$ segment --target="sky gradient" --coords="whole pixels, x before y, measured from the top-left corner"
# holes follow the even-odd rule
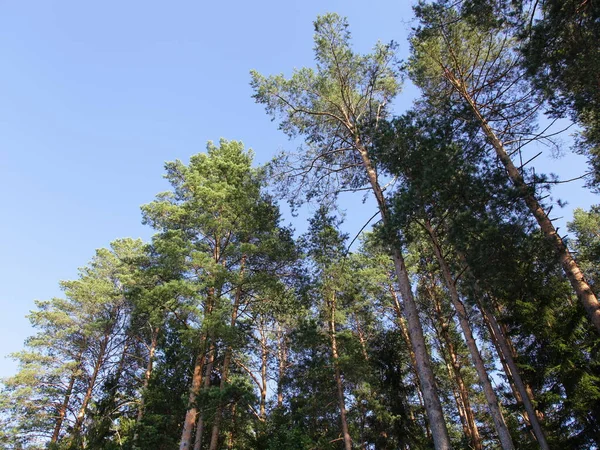
[[[61,296],[58,280],[76,278],[78,269],[93,256],[94,250],[119,237],[150,237],[153,231],[141,224],[139,206],[152,201],[156,193],[169,188],[162,178],[164,161],[179,159],[187,162],[190,155],[204,150],[207,140],[241,140],[255,151],[257,162],[264,163],[282,149],[294,147],[252,99],[249,71],[290,74],[294,67],[313,66],[312,22],[319,13],[335,12],[348,17],[357,51],[367,52],[377,40],[400,42],[400,57],[407,57],[411,15],[410,2],[380,2],[309,1],[206,2],[184,0],[170,3],[154,1],[54,2],[11,1],[0,3],[0,196],[4,213],[0,228],[0,378],[14,374],[16,365],[4,355],[23,348],[23,340],[33,332],[25,316],[34,306],[33,300]],[[539,171],[551,171],[569,179],[586,171],[581,158],[568,153],[560,160],[538,158]],[[556,195],[570,203],[561,214],[570,220],[572,208],[598,202],[579,182],[561,186]],[[355,200],[346,220],[349,233],[358,231],[374,211]],[[416,93],[410,86],[395,102],[396,111],[407,109]]]

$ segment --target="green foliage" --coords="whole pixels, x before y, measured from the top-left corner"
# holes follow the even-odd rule
[[[295,70],[290,77],[252,74],[254,97],[290,136],[305,139],[299,155],[284,155],[267,168],[253,166],[253,153],[239,142],[222,140],[188,161],[167,162],[165,177],[172,187],[142,208],[143,220],[157,231],[150,243],[123,238],[98,251],[76,280],[61,282],[65,297],[39,301],[29,317],[37,333],[26,340],[26,349],[14,355],[20,372],[4,381],[0,396],[0,446],[9,449],[177,449],[185,415],[195,407],[205,424],[204,438],[219,420],[218,447],[241,450],[342,449],[339,388],[346,407],[349,432],[356,449],[433,449],[403,310],[388,247],[406,248],[406,259],[451,438],[457,448],[472,445],[462,431],[456,372],[463,380],[485,449],[497,443],[446,289],[438,286],[439,273],[425,229],[433,227],[486,363],[493,377],[516,442],[521,449],[536,448],[510,386],[510,374],[504,374],[481,311],[490,309],[509,338],[521,376],[530,388],[552,448],[588,449],[600,446],[600,343],[561,271],[555,252],[537,231],[514,188],[509,185],[463,95],[467,91],[509,150],[520,151],[522,142],[534,137],[541,95],[550,100],[554,115],[573,114],[589,134],[595,131],[595,48],[578,48],[595,37],[597,8],[590,3],[543,1],[541,16],[532,22],[531,40],[520,32],[527,22],[522,1],[438,1],[416,4],[417,25],[412,36],[409,74],[424,94],[406,114],[391,118],[388,104],[399,92],[401,78],[393,44],[377,44],[369,55],[354,53],[347,21],[334,13],[318,17],[315,23],[315,67]],[[395,177],[379,203],[389,216],[352,251],[334,213],[337,193],[379,183],[381,175]],[[600,275],[600,208],[577,210],[570,228],[578,261],[594,288]],[[318,202],[306,234],[296,239],[293,230],[282,226],[276,198],[267,192],[275,182],[296,206],[306,199]],[[200,388],[190,396],[196,361],[210,356]],[[545,179],[522,170],[536,194],[549,189]],[[548,54],[537,50],[547,40]],[[451,347],[458,367],[451,368]],[[526,66],[535,85],[524,78]],[[583,67],[577,74],[572,61]]]
[[[251,72],[255,100],[264,105],[268,114],[280,120],[280,128],[291,137],[302,136],[307,144],[298,155],[282,155],[274,164],[275,174],[279,174],[280,186],[283,193],[294,206],[301,203],[305,197],[330,204],[341,188],[354,189],[365,185],[366,179],[357,144],[363,148],[370,144],[370,131],[388,114],[387,105],[400,90],[400,76],[395,53],[396,46],[393,42],[387,45],[378,43],[371,54],[360,55],[353,52],[347,20],[333,13],[318,17],[315,23],[315,50],[316,69],[304,68],[295,71],[289,80],[282,75],[266,77],[255,71]]]

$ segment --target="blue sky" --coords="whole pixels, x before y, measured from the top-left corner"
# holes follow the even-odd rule
[[[0,226],[0,378],[15,372],[15,364],[2,356],[22,348],[23,340],[33,332],[25,316],[33,307],[33,300],[59,296],[58,280],[77,277],[77,267],[83,266],[97,249],[122,236],[150,238],[151,230],[141,225],[139,206],[152,200],[155,194],[168,188],[162,178],[164,161],[178,158],[187,161],[190,155],[204,150],[206,141],[223,138],[240,140],[255,150],[258,162],[266,162],[281,149],[293,147],[250,96],[249,69],[256,69],[263,74],[290,73],[293,68],[312,65],[312,22],[318,14],[332,11],[348,17],[357,50],[367,52],[377,40],[399,42],[401,55],[406,57],[411,2],[374,0],[370,2],[325,1],[277,2],[126,1],[83,2],[66,0],[61,2],[12,1],[0,3],[0,198],[4,213]],[[540,161],[541,171],[553,171],[568,179],[583,172],[582,159],[569,155],[560,160]],[[563,185],[557,195],[571,203],[563,215],[570,217],[570,206],[586,206],[598,201],[578,184]],[[358,230],[373,211],[355,201],[346,219],[349,232]],[[398,109],[405,109],[416,93],[410,89],[396,101]]]

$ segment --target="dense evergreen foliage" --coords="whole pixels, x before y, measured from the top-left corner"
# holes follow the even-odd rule
[[[598,81],[598,8],[595,2],[419,1],[409,61],[401,67],[392,44],[377,44],[371,54],[354,53],[347,21],[332,13],[315,21],[315,68],[297,69],[291,77],[250,74],[255,99],[290,137],[304,139],[304,146],[261,167],[253,166],[253,153],[238,142],[222,140],[184,162],[165,163],[170,188],[142,207],[143,222],[156,230],[151,242],[121,238],[96,254],[75,280],[60,282],[64,296],[39,302],[29,318],[36,332],[14,356],[20,366],[17,374],[3,381],[0,397],[0,444],[7,449],[321,449],[581,449],[600,448],[600,308],[595,293],[600,282],[600,208],[576,211],[566,239],[555,228],[549,196],[553,180],[535,171],[524,157],[528,144],[553,142],[552,132],[539,126],[542,115],[569,116],[582,126],[583,145],[596,177],[600,88]],[[340,192],[373,193],[380,217],[372,231],[347,237],[335,202]],[[278,201],[314,204],[306,233],[299,236],[282,223]],[[407,75],[423,94],[406,113],[395,117],[390,107]]]

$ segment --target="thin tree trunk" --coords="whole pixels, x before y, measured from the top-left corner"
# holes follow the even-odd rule
[[[501,410],[499,402],[486,370],[485,365],[478,348],[469,323],[467,313],[463,303],[460,299],[455,282],[451,274],[450,269],[442,253],[441,247],[435,231],[427,219],[423,224],[430,237],[435,256],[441,269],[442,275],[450,295],[451,300],[458,317],[459,321],[465,340],[478,375],[479,381],[485,395],[490,413],[492,417],[501,445],[504,450],[514,450],[514,445],[512,439]]]
[[[446,352],[442,352],[443,356],[446,360],[449,373],[456,383],[455,394],[455,398],[465,433],[469,439],[473,448],[477,450],[482,450],[482,446],[481,439],[470,402],[469,397],[469,393],[461,373],[461,368],[454,345],[449,333],[449,325],[448,321],[444,319],[441,304],[438,297],[428,289],[430,297],[434,304],[435,311],[439,325],[439,335],[446,347]]]
[[[328,302],[330,311],[329,326],[329,330],[335,378],[338,397],[338,404],[340,411],[340,417],[342,429],[342,433],[345,449],[346,450],[352,450],[352,442],[347,421],[347,415],[345,403],[343,383],[339,366],[339,358],[337,345],[335,317],[336,309],[336,293],[333,291],[331,300]]]
[[[179,450],[189,449],[191,446],[192,435],[198,411],[196,400],[202,386],[206,347],[207,337],[207,331],[204,331],[201,336],[200,346],[196,357],[192,379],[192,383],[188,398],[188,409],[185,416]]]
[[[369,356],[367,350],[366,340],[359,319],[355,313],[354,318],[357,333],[361,347],[362,355],[365,361],[365,362],[369,362]],[[366,409],[364,403],[358,399],[359,404],[359,408],[361,412],[360,421],[360,446],[361,450],[366,450],[366,444],[364,436],[366,421]]]
[[[237,420],[236,422],[236,417],[237,403],[233,403],[231,410],[232,420],[231,430],[228,437],[227,442],[227,448],[228,450],[232,450],[233,448],[234,440],[234,436],[237,430],[236,431]]]
[[[442,409],[430,360],[427,349],[423,331],[418,314],[418,309],[412,291],[410,281],[401,250],[395,238],[391,243],[392,257],[400,291],[404,304],[404,312],[407,321],[408,331],[415,356],[417,371],[420,381],[425,407],[428,417],[434,443],[436,450],[446,450],[452,448]],[[384,226],[388,227],[389,221],[387,207],[382,189],[377,178],[377,173],[368,155],[367,149],[363,145],[359,137],[355,134],[355,146],[361,156],[366,173],[377,201],[380,213]]]
[[[72,394],[73,390],[74,384],[77,378],[77,372],[80,368],[81,360],[83,354],[83,350],[79,355],[77,359],[77,367],[73,371],[69,381],[64,400],[59,410],[59,413],[51,439],[51,443],[57,443],[60,433]]]
[[[268,382],[267,373],[268,355],[268,351],[266,334],[264,328],[264,323],[261,322],[260,330],[259,330],[261,337],[261,376],[260,399],[260,407],[259,414],[262,421],[266,421],[266,402]]]
[[[452,391],[463,430],[464,434],[468,439],[472,446],[474,441],[473,436],[472,429],[470,428],[465,406],[464,406],[461,393],[455,382],[452,386]],[[452,366],[448,359],[448,356],[444,355],[444,359],[446,364],[446,367],[448,374],[450,380],[455,379],[455,374],[453,370]]]
[[[419,402],[425,413],[425,417],[424,421],[427,438],[431,440],[431,430],[429,424],[427,413],[422,395],[422,390],[419,377],[417,370],[417,365],[416,358],[407,328],[406,322],[402,316],[401,307],[397,294],[392,285],[389,283],[388,288],[393,300],[393,306],[396,313],[398,323],[402,337],[408,349],[411,361],[411,368],[414,374]]]
[[[234,330],[237,322],[238,312],[242,296],[242,280],[244,276],[246,257],[244,254],[241,259],[240,268],[240,280],[236,290],[231,316],[230,325],[231,330]],[[222,400],[219,401],[214,417],[209,450],[217,450],[220,426],[222,418],[222,408],[223,410]],[[228,345],[224,357],[221,373],[220,388],[221,393],[225,390],[233,349],[231,345]],[[199,446],[193,450],[200,450],[200,444]]]
[[[502,355],[509,369],[508,377],[511,377],[527,414],[528,420],[538,444],[542,450],[549,450],[549,446],[535,410],[534,406],[526,385],[521,377],[507,338],[493,314],[483,305],[481,305],[481,310],[485,319],[490,325],[493,337],[498,353]]]
[[[211,341],[208,353],[208,358],[206,366],[206,371],[204,375],[203,383],[203,387],[206,391],[210,387],[210,383],[211,375],[213,370],[215,354],[216,349],[213,343],[214,339],[214,336],[211,336]],[[204,412],[202,409],[199,414],[198,420],[196,428],[196,432],[194,444],[194,450],[200,450],[202,446],[203,435],[204,431]]]
[[[100,349],[85,395],[74,425],[72,434],[75,436],[79,434],[85,418],[87,407],[91,399],[99,372],[104,362],[104,359],[110,336],[110,332],[106,332],[103,340],[101,344]]]
[[[516,363],[517,353],[510,339],[505,325],[498,322],[494,313],[485,305],[483,301],[478,301],[478,305],[481,311],[482,315],[511,386],[511,388],[518,403],[523,404],[526,413],[524,419],[531,428],[534,436],[542,450],[550,450],[541,425],[543,415],[534,407],[534,397],[533,392],[528,384],[523,381]],[[472,272],[463,253],[459,253],[459,257],[461,261],[472,274]],[[480,290],[476,281],[474,286],[478,295]]]
[[[188,398],[188,409],[187,409],[179,447],[179,450],[185,450],[191,448],[192,435],[198,414],[198,408],[196,401],[198,395],[202,387],[203,379],[203,372],[205,367],[207,343],[212,350],[213,344],[213,339],[209,337],[210,331],[205,329],[201,334],[198,352],[196,357],[190,390]],[[205,309],[205,319],[211,315],[215,300],[215,289],[212,285],[208,290],[207,299]],[[214,259],[217,261],[218,253],[215,249]],[[210,371],[208,377],[210,382]]]
[[[283,381],[287,364],[287,349],[286,345],[285,334],[280,324],[277,325],[278,345],[278,370],[277,393],[277,407],[282,409],[283,403]]]
[[[209,447],[210,450],[216,450],[218,445],[218,441],[221,421],[222,419],[222,412],[223,406],[221,400],[219,400],[214,416],[210,442]],[[220,390],[222,393],[225,388],[227,378],[231,359],[232,351],[231,347],[227,348],[221,371]],[[199,444],[197,449],[195,446],[194,450],[200,450],[201,444]]]
[[[504,166],[512,183],[519,191],[531,213],[537,221],[543,233],[553,245],[559,256],[562,267],[579,299],[596,329],[600,334],[600,303],[585,278],[582,272],[562,239],[558,234],[553,224],[532,190],[527,184],[519,171],[512,161],[503,144],[482,114],[475,101],[468,91],[465,85],[449,70],[445,70],[446,76],[461,96],[465,99],[479,123],[484,133],[488,138],[501,162]]]
[[[146,370],[144,376],[140,399],[136,421],[136,430],[133,439],[133,444],[135,448],[139,435],[139,427],[143,418],[145,403],[144,399],[148,388],[153,369],[154,355],[155,355],[160,327],[152,328],[152,334]]]
[[[185,450],[191,448],[192,435],[198,414],[198,408],[196,404],[196,399],[202,387],[202,375],[206,358],[205,352],[208,344],[209,346],[209,361],[207,365],[207,375],[204,381],[205,386],[210,383],[210,376],[212,369],[212,365],[214,358],[214,334],[211,330],[207,330],[202,334],[199,352],[196,359],[190,392],[188,400],[188,409],[186,413],[179,450]],[[215,286],[211,285],[208,290],[205,311],[205,319],[211,315],[215,301]],[[215,235],[214,238],[215,245],[213,249],[213,259],[216,264],[220,263],[221,255],[221,243],[219,235]],[[203,417],[200,413],[195,441],[194,448],[198,447],[198,440],[203,437],[198,435],[198,428],[201,428],[203,423]]]
[[[358,318],[355,314],[354,319],[356,326],[358,336],[361,347],[362,354],[365,361],[369,361],[365,336]]]

